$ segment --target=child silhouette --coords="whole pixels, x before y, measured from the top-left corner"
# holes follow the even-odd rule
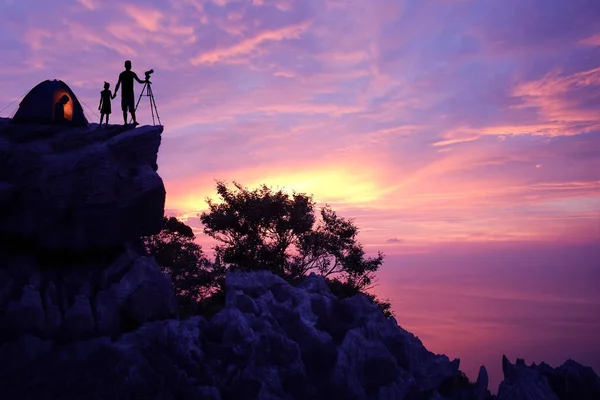
[[[101,94],[100,101],[99,109],[101,113],[100,122],[98,128],[102,126],[104,115],[106,117],[105,127],[108,127],[109,117],[111,113],[111,98],[115,98],[114,97],[109,89],[110,85],[108,82],[104,82],[104,89],[99,93]]]

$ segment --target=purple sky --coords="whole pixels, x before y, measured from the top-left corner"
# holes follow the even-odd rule
[[[384,268],[386,276],[402,276],[402,257],[435,253],[438,248],[457,246],[471,254],[470,270],[477,274],[476,254],[501,247],[515,255],[528,248],[547,249],[569,245],[575,255],[580,244],[600,244],[600,2],[593,0],[159,0],[151,1],[73,0],[5,0],[0,3],[0,85],[0,110],[44,79],[63,79],[95,114],[104,80],[114,85],[125,59],[131,59],[137,74],[154,67],[154,93],[165,131],[158,165],[168,191],[167,208],[199,230],[198,212],[206,209],[205,196],[214,196],[214,180],[238,181],[251,187],[261,183],[314,194],[316,201],[329,203],[343,216],[354,218],[361,229],[360,239],[369,251],[381,250],[392,256]],[[579,261],[593,277],[600,277],[600,259],[591,257]],[[142,102],[139,118],[142,123],[150,122],[149,106]],[[110,122],[122,123],[117,99]],[[443,265],[446,271],[459,271],[461,265]],[[423,269],[438,264],[425,256]],[[2,113],[5,117],[15,110],[16,104]]]

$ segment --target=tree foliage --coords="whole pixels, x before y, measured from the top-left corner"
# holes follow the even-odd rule
[[[234,182],[234,188],[229,188],[224,182],[217,182],[217,192],[221,201],[216,202],[208,198],[209,211],[201,214],[200,218],[205,227],[203,232],[220,242],[215,248],[217,259],[232,269],[245,270],[266,269],[286,278],[295,279],[313,270],[325,277],[336,277],[362,290],[368,288],[373,282],[374,275],[383,262],[383,256],[380,252],[376,257],[366,257],[363,247],[357,240],[358,229],[353,221],[340,217],[327,205],[320,210],[321,220],[317,221],[313,198],[304,194],[288,194],[281,190],[275,191],[264,185],[254,190],[250,190]]]
[[[226,269],[248,271],[265,269],[281,276],[292,284],[301,281],[306,274],[313,271],[324,277],[332,293],[341,298],[350,297],[360,293],[367,295],[388,316],[392,315],[390,301],[383,301],[366,291],[373,285],[375,274],[384,261],[381,252],[375,257],[367,257],[362,246],[357,240],[358,229],[352,220],[340,217],[328,206],[324,206],[316,213],[313,198],[304,194],[288,194],[281,190],[275,191],[264,185],[254,190],[249,190],[235,182],[232,189],[222,182],[217,182],[217,192],[220,198],[219,202],[208,199],[209,210],[200,215],[205,233],[217,241],[214,262],[208,259],[200,246],[195,241],[195,236],[191,227],[173,217],[164,217],[164,229],[158,234],[144,238],[145,248],[152,254],[163,271],[171,276],[179,303],[180,315],[200,314],[209,317],[225,306],[224,278]]]
[[[165,273],[171,276],[178,300],[181,314],[186,315],[193,314],[196,310],[201,299],[207,298],[218,291],[225,271],[207,258],[203,251],[201,246],[194,242],[195,236],[191,227],[173,217],[164,217],[164,225],[162,231],[158,234],[143,238],[144,245],[149,254],[154,256],[158,264]]]

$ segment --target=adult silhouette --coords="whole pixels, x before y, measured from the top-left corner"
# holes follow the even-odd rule
[[[69,99],[68,95],[63,95],[55,105],[54,110],[54,122],[57,123],[64,123],[66,120],[64,114],[64,106],[68,103]]]
[[[133,125],[138,125],[136,118],[135,111],[134,79],[139,83],[143,84],[145,81],[138,78],[137,74],[131,70],[132,65],[130,60],[126,60],[124,64],[125,71],[121,72],[112,97],[114,100],[122,83],[121,105],[123,113],[124,124],[127,125],[127,111],[129,111],[132,117]]]

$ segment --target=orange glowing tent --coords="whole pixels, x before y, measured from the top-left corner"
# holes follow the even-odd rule
[[[47,80],[40,83],[32,89],[22,100],[17,111],[12,119],[13,123],[46,124],[53,124],[77,126],[87,126],[88,122],[79,101],[67,84],[60,80]]]

